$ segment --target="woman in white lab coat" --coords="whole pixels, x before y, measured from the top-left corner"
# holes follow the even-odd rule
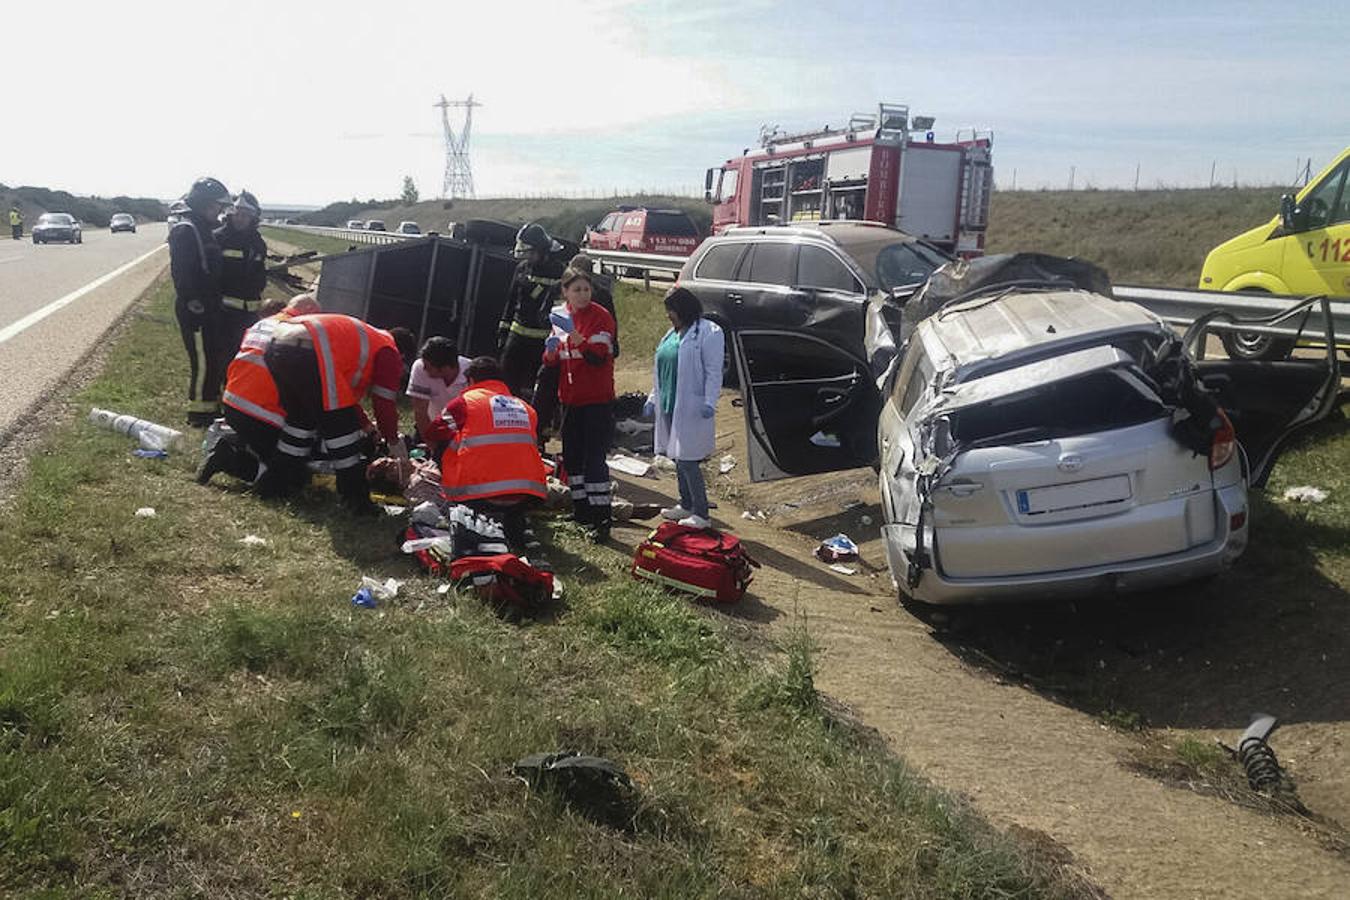
[[[658,346],[653,367],[653,387],[648,399],[647,410],[655,418],[655,452],[675,461],[680,496],[678,505],[661,511],[664,518],[699,528],[710,527],[706,489],[700,463],[713,454],[715,434],[714,415],[722,384],[725,336],[719,326],[703,317],[701,303],[693,293],[683,287],[674,287],[666,295],[664,304],[672,325]]]

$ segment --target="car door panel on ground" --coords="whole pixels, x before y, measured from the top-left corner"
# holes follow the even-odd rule
[[[881,402],[864,361],[815,336],[790,331],[746,329],[732,334],[745,411],[750,475],[754,482],[854,468],[872,463],[876,457],[876,424]]]

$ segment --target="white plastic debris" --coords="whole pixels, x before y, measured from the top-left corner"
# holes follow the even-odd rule
[[[444,583],[437,587],[436,591],[438,595],[444,595],[450,592],[453,586],[449,583]]]
[[[610,468],[623,473],[637,477],[646,477],[653,468],[651,464],[623,454],[616,454],[607,460]]]
[[[1328,498],[1328,492],[1313,486],[1303,485],[1288,488],[1282,495],[1283,500],[1292,502],[1320,504]]]
[[[839,564],[831,564],[828,569],[847,576],[852,576],[856,574],[857,569]]]
[[[404,506],[389,504],[383,504],[382,508],[386,515],[392,517],[402,516],[408,509]]]
[[[136,440],[145,449],[157,450],[178,449],[183,439],[183,433],[151,421],[95,407],[90,410],[89,421],[100,427],[122,433]]]
[[[745,520],[759,521],[763,521],[768,518],[768,514],[762,509],[746,510],[741,513],[741,518]]]
[[[136,510],[134,514],[136,518],[153,518],[157,515],[156,510],[152,507],[141,507]]]
[[[402,553],[411,554],[422,550],[435,549],[449,556],[453,553],[453,540],[451,536],[447,534],[413,539],[404,541],[401,546]]]
[[[553,577],[552,588],[552,600],[557,601],[561,600],[563,596],[563,587],[561,579],[556,576]]]
[[[721,474],[726,474],[732,471],[737,466],[737,459],[730,454],[725,454],[719,461],[718,469]]]
[[[387,601],[395,598],[403,582],[389,577],[383,583],[368,576],[362,576],[362,587],[368,588],[377,601]]]
[[[269,545],[267,539],[253,534],[248,534],[239,540],[239,543],[248,547],[260,547]]]

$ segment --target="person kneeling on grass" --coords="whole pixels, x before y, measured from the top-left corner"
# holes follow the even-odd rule
[[[551,332],[545,343],[544,364],[560,367],[558,395],[563,407],[561,433],[564,463],[571,491],[574,520],[592,529],[596,541],[607,540],[612,522],[610,475],[606,459],[613,433],[614,370],[613,349],[614,318],[592,299],[591,275],[581,270],[567,268],[561,280],[564,304],[550,312]]]
[[[504,381],[501,366],[495,358],[485,356],[474,359],[464,371],[468,383],[461,395],[449,401],[440,417],[430,420],[424,437],[430,442],[445,442],[441,465],[442,496],[447,502],[463,504],[501,522],[509,545],[519,548],[526,544],[525,510],[547,498],[546,471],[537,447],[537,417],[534,409],[523,400],[512,395]]]
[[[679,505],[660,511],[664,518],[698,528],[710,528],[707,494],[700,463],[713,453],[715,438],[714,413],[722,385],[724,350],[724,335],[718,325],[702,317],[702,308],[697,296],[687,289],[675,286],[666,295],[664,304],[672,326],[657,347],[653,371],[653,386],[644,412],[655,418],[655,452],[675,461],[679,492]]]

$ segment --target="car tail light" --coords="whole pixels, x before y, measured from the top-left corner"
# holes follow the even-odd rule
[[[1247,513],[1244,511],[1235,513],[1230,516],[1230,531],[1236,531],[1240,529],[1245,525],[1247,518]]]
[[[1229,462],[1233,457],[1236,447],[1236,435],[1230,420],[1223,410],[1219,408],[1218,413],[1220,424],[1212,436],[1209,457],[1209,467],[1211,471],[1215,471]]]

